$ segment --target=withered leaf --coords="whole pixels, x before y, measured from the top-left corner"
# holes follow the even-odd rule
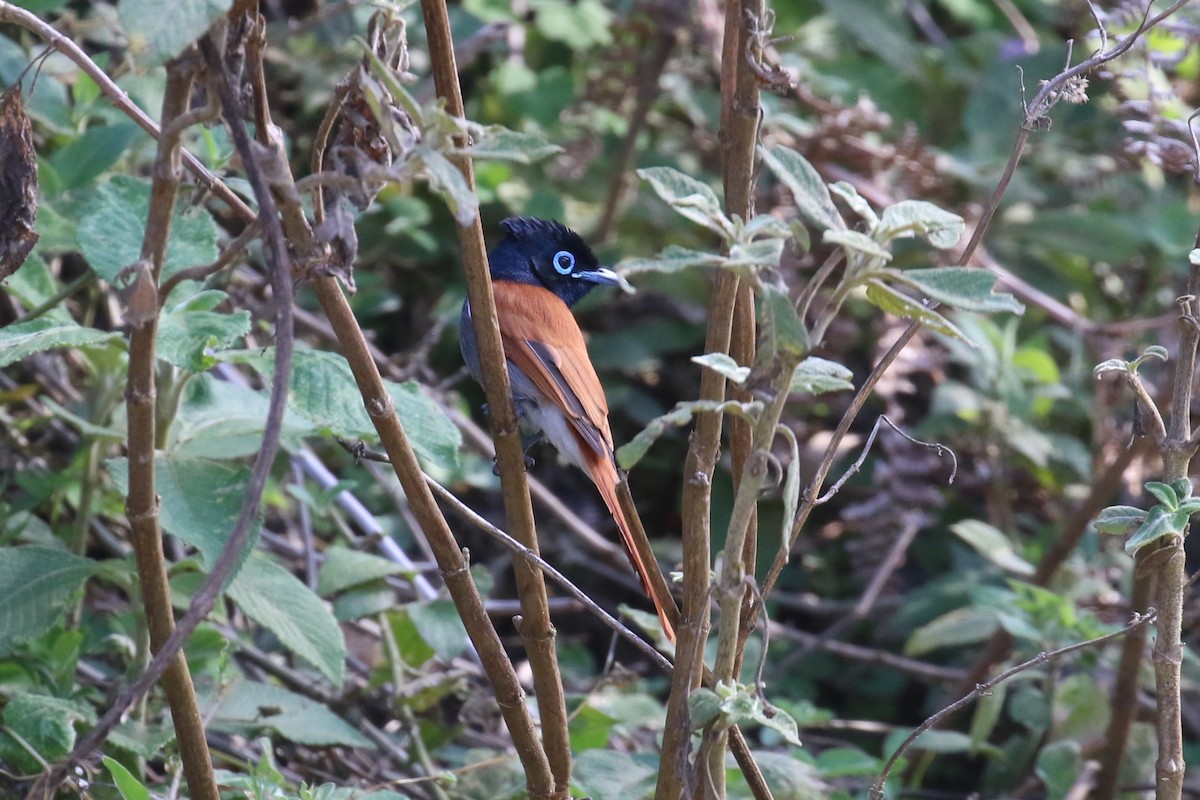
[[[15,83],[0,96],[0,279],[7,278],[21,266],[39,238],[35,230],[38,195],[37,166],[30,123],[25,111],[20,83]]]

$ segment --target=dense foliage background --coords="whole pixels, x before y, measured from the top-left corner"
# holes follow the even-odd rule
[[[1190,486],[1167,499],[1142,487],[1162,474],[1146,400],[1171,398],[1171,373],[1152,356],[1139,365],[1148,393],[1138,401],[1120,380],[1092,374],[1100,362],[1177,353],[1179,307],[1196,241],[1195,149],[1187,117],[1197,102],[1200,14],[1186,6],[1035,119],[1028,146],[972,264],[998,276],[994,293],[958,290],[890,367],[838,446],[829,488],[860,452],[882,413],[914,442],[883,425],[859,471],[808,516],[765,610],[771,626],[748,641],[737,707],[720,712],[742,726],[775,798],[862,797],[912,729],[988,677],[1045,652],[1121,630],[1132,618],[1134,569],[1124,541],[1089,524],[1107,504],[1186,503]],[[222,786],[255,797],[520,797],[527,784],[487,683],[395,476],[335,443],[375,435],[318,299],[303,281],[294,294],[298,342],[281,453],[266,489],[256,540],[220,603],[184,647]],[[37,160],[37,245],[0,296],[0,793],[22,794],[47,765],[64,757],[151,653],[126,516],[130,272],[142,246],[156,145],[70,60],[26,27],[0,26],[0,82],[22,82]],[[797,441],[774,440],[771,485],[758,503],[758,579],[764,578],[853,393],[931,293],[907,283],[911,306],[826,277],[869,250],[870,212],[918,199],[962,217],[964,225],[923,206],[913,229],[885,243],[889,269],[954,265],[1003,174],[1038,83],[1100,48],[1137,28],[1144,7],[1054,0],[779,0],[762,20],[762,105],[755,208],[785,228],[764,280],[805,305],[812,354],[830,362],[797,383],[780,420]],[[714,268],[678,268],[679,249],[714,254],[730,241],[675,212],[671,191],[644,179],[684,173],[721,195],[721,8],[715,3],[464,0],[449,9],[468,119],[529,135],[516,141],[478,129],[477,204],[491,241],[507,215],[558,218],[583,233],[606,264],[627,263],[637,293],[596,292],[576,309],[609,399],[618,446],[699,390]],[[215,269],[176,278],[158,322],[157,490],[175,608],[185,609],[232,529],[263,429],[274,353],[273,304],[262,251],[227,205],[186,178],[177,202],[163,278],[212,263]],[[368,336],[425,470],[484,517],[505,525],[478,389],[460,364],[457,322],[465,292],[455,214],[473,201],[438,172],[437,107],[420,7],[396,7],[407,41],[397,72],[424,113],[426,160],[382,188],[356,217],[353,311]],[[1082,798],[1091,788],[1149,795],[1155,784],[1154,682],[1148,643],[1131,691],[1120,683],[1121,636],[1022,671],[922,737],[889,777],[888,796]],[[649,796],[656,782],[668,682],[662,670],[565,594],[551,590],[578,794],[600,799]],[[307,175],[318,130],[342,78],[361,62],[375,3],[264,2],[269,109],[296,177]],[[138,105],[157,119],[166,89],[164,66],[231,4],[31,0],[19,4],[76,41]],[[585,476],[534,449],[541,554],[600,605],[656,632],[649,604],[613,540],[613,523]],[[182,778],[164,698],[157,690],[133,708],[80,779],[90,797],[177,795]],[[684,413],[629,472],[632,492],[663,566],[679,564],[689,420]],[[528,681],[509,553],[454,509],[447,514],[520,676]],[[214,118],[183,133],[183,146],[246,198],[253,197],[227,130]],[[721,552],[734,498],[730,446],[712,480],[713,553]],[[1195,653],[1183,656],[1184,754],[1200,763]],[[821,196],[846,223],[847,238],[823,237]],[[804,197],[795,180],[814,176],[841,188]],[[751,796],[730,758],[728,796]],[[816,171],[776,162],[794,150]],[[1121,762],[1111,762],[1113,736],[1128,742]],[[1133,716],[1128,733],[1112,733],[1122,710]],[[940,243],[934,225],[962,234]],[[790,716],[804,745],[788,744]],[[1189,598],[1184,643],[1196,620]]]

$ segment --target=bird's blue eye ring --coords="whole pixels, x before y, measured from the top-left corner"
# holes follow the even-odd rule
[[[572,272],[575,266],[575,256],[570,252],[565,250],[556,252],[553,257],[552,262],[555,270],[562,275],[566,275]]]

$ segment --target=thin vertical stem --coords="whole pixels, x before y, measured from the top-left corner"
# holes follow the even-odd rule
[[[179,130],[170,124],[188,110],[197,64],[177,60],[168,67],[162,114],[162,126],[173,133],[161,138],[153,171],[150,203],[140,261],[135,267],[127,313],[131,326],[127,390],[129,489],[126,506],[152,652],[161,651],[175,628],[158,511],[155,466],[157,429],[156,348],[158,321],[157,285],[166,254],[179,180],[180,153]],[[191,796],[205,800],[217,800],[218,795],[205,735],[205,729],[187,664],[182,651],[176,651],[162,677],[180,748],[180,755]],[[194,59],[194,49],[182,57]]]
[[[458,227],[472,320],[478,344],[484,389],[489,402],[489,414],[495,445],[510,533],[534,554],[539,552],[515,409],[512,401],[506,360],[499,332],[481,221],[477,214],[469,225]],[[528,652],[542,727],[542,740],[553,777],[553,797],[566,798],[570,790],[571,758],[565,700],[555,647],[556,632],[550,620],[544,575],[524,558],[514,556],[513,565],[522,612],[517,626]],[[464,111],[445,0],[421,0],[436,90],[451,114],[463,117]],[[454,159],[469,187],[475,187],[471,160],[464,156]]]

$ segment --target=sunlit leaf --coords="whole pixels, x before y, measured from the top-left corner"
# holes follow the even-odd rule
[[[791,191],[799,212],[811,223],[822,229],[831,230],[845,229],[846,225],[833,202],[826,184],[814,167],[799,153],[784,146],[760,149],[763,162],[784,184]]]
[[[649,182],[656,193],[682,216],[715,232],[727,239],[732,236],[734,226],[724,213],[720,202],[715,193],[707,184],[669,167],[651,167],[637,170],[639,177]]]
[[[710,353],[692,357],[692,361],[718,373],[737,384],[743,383],[750,376],[751,368],[739,365],[733,358],[724,353]]]
[[[983,313],[1008,312],[1019,314],[1024,313],[1024,307],[1012,294],[992,292],[997,277],[987,270],[957,267],[902,270],[892,270],[887,273],[891,279],[914,287],[926,297],[941,303],[967,311]]]
[[[976,343],[967,338],[954,324],[927,306],[898,292],[880,281],[872,279],[868,284],[867,296],[870,301],[886,312],[901,317],[918,321],[933,330],[975,347]]]
[[[0,329],[0,367],[7,366],[36,353],[51,349],[82,347],[100,345],[112,340],[122,338],[120,333],[84,327],[72,322],[67,322],[43,316],[29,320],[10,324]]]
[[[965,226],[962,218],[944,210],[929,202],[917,200],[905,200],[886,207],[872,234],[881,241],[889,241],[895,238],[916,236],[927,240],[935,247],[942,249],[953,247],[961,236]]]

